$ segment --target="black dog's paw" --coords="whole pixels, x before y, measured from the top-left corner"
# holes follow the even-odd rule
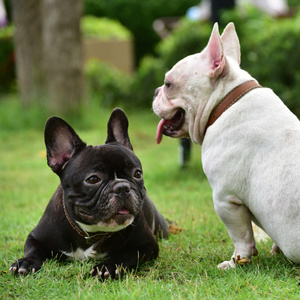
[[[116,280],[121,279],[124,275],[126,268],[125,269],[123,265],[112,264],[102,263],[98,265],[94,266],[90,273],[92,276],[96,276],[101,280],[105,280],[109,279]]]
[[[23,258],[18,260],[10,267],[9,272],[15,275],[19,275],[18,274],[22,275],[26,275],[30,273],[34,273],[40,269],[42,264],[42,262],[41,261],[34,258]]]

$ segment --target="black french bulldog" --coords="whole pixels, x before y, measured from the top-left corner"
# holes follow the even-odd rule
[[[51,117],[47,122],[45,129],[45,141],[47,152],[47,161],[52,170],[60,177],[61,183],[52,197],[39,223],[31,232],[27,238],[25,245],[25,255],[11,266],[10,272],[16,274],[26,274],[39,270],[46,259],[51,258],[65,259],[72,258],[85,259],[89,257],[104,260],[92,269],[91,274],[102,279],[118,279],[122,277],[125,271],[135,268],[142,263],[158,256],[159,248],[156,237],[168,238],[168,225],[147,195],[144,185],[142,167],[140,161],[134,153],[128,134],[128,120],[124,112],[117,108],[112,112],[108,125],[108,135],[105,145],[87,146],[79,137],[70,125],[58,117]]]

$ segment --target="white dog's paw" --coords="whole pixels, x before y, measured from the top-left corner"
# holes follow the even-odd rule
[[[227,270],[225,269],[235,268],[237,264],[241,266],[252,263],[250,259],[243,257],[241,258],[239,254],[236,259],[234,256],[230,261],[225,261],[218,265],[218,269]]]
[[[221,263],[218,265],[218,269],[225,270],[233,268],[235,268],[235,263],[232,259],[229,261],[225,261]]]

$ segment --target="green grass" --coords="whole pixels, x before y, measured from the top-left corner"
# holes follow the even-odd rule
[[[268,250],[271,246],[271,242],[258,244],[259,256],[254,258],[252,264],[227,271],[217,270],[217,264],[230,258],[233,248],[225,228],[214,211],[210,187],[202,170],[200,146],[193,146],[192,159],[189,169],[182,171],[178,164],[178,141],[165,137],[159,147],[155,142],[155,133],[158,120],[152,111],[127,111],[130,123],[129,131],[132,143],[136,153],[142,161],[146,187],[149,195],[165,217],[173,221],[184,230],[180,233],[170,235],[169,239],[160,242],[160,255],[156,261],[147,263],[134,272],[125,276],[124,280],[120,281],[102,283],[88,275],[94,261],[63,263],[50,260],[46,262],[40,272],[26,277],[18,277],[8,274],[9,267],[18,258],[22,258],[25,239],[28,234],[38,222],[50,198],[59,182],[57,177],[46,164],[43,137],[43,128],[46,118],[44,113],[38,114],[37,110],[28,112],[22,110],[13,98],[0,102],[0,259],[0,299],[103,299],[181,299],[295,299],[300,297],[300,268],[287,260],[283,255],[271,256]],[[91,114],[85,111],[81,119],[69,121],[84,141],[90,144],[103,144],[106,138],[106,125],[111,110],[93,107]]]

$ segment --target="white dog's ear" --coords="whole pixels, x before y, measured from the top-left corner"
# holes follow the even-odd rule
[[[235,28],[234,24],[231,22],[225,28],[221,37],[222,43],[223,41],[224,51],[225,55],[230,57],[233,58],[240,66],[240,60],[241,62],[240,55],[241,57],[240,50],[240,45],[238,37]]]
[[[219,34],[218,23],[215,23],[215,24],[212,31],[210,39],[207,46],[203,52],[207,52],[205,54],[208,64],[208,73],[207,75],[212,78],[215,78],[219,76],[222,72],[225,65],[225,61],[224,56],[223,47],[220,35]]]

